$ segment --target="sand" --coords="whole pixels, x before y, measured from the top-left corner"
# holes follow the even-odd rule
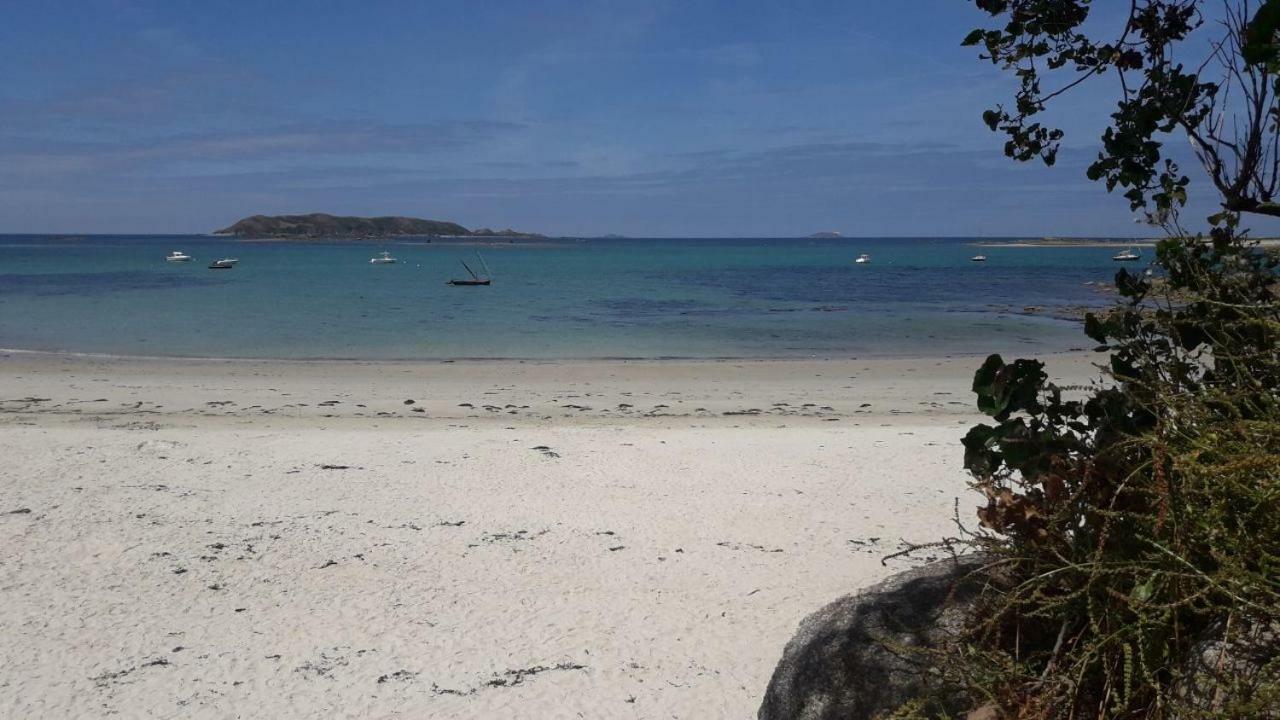
[[[959,438],[975,419],[967,386],[979,359],[787,361],[353,363],[124,359],[0,352],[0,700],[2,717],[741,718],[753,716],[781,650],[801,618],[827,602],[927,557],[881,561],[904,541],[928,542],[949,534],[956,511],[967,521],[976,502],[965,486]],[[1050,357],[1050,371],[1072,382],[1091,376],[1088,355]]]

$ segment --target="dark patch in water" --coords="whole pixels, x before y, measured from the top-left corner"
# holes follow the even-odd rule
[[[0,294],[48,296],[93,295],[122,291],[146,290],[164,290],[215,285],[225,281],[199,275],[135,271],[111,271],[95,273],[47,273],[25,274],[0,274]]]
[[[697,302],[682,300],[658,300],[646,298],[622,298],[600,301],[597,305],[618,318],[650,318],[655,317],[668,318],[673,315],[680,314],[691,314],[708,309],[705,305]]]
[[[1097,302],[1097,292],[1083,283],[1098,280],[1098,270],[1090,268],[1001,268],[999,274],[964,267],[860,266],[838,266],[810,267],[777,265],[746,268],[701,270],[653,275],[654,282],[669,284],[673,281],[731,292],[741,297],[771,303],[797,303],[792,307],[772,307],[772,312],[837,307],[879,305],[890,303],[959,310],[986,311],[988,304],[1015,304],[1031,298],[1044,305],[1070,305]]]

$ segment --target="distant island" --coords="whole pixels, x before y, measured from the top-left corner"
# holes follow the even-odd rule
[[[256,215],[243,219],[226,228],[216,231],[214,235],[261,238],[376,238],[400,236],[474,237],[531,238],[544,238],[544,235],[507,229],[497,231],[487,228],[471,230],[457,223],[400,216],[365,217],[335,216],[323,213],[314,213],[303,215],[280,215],[276,216]]]
[[[842,233],[835,231],[825,231],[812,234],[806,237],[813,239],[826,239],[839,238],[843,237]]]

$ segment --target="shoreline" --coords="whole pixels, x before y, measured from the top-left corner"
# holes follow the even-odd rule
[[[984,356],[901,358],[746,360],[603,360],[432,362],[185,359],[10,353],[0,355],[0,417],[32,416],[40,423],[137,423],[206,423],[313,429],[330,421],[422,424],[468,422],[522,426],[773,427],[874,423],[942,425],[979,419],[969,386]],[[1039,354],[1051,376],[1075,385],[1098,376],[1094,352]]]
[[[267,363],[320,365],[373,364],[401,365],[498,364],[570,364],[623,363],[627,364],[698,363],[781,363],[883,361],[985,358],[990,352],[917,353],[894,353],[882,355],[816,356],[604,356],[524,357],[464,356],[433,358],[390,358],[312,357],[289,358],[238,356],[140,355],[68,350],[48,350],[0,347],[0,355],[59,358],[79,358],[88,360],[191,363],[198,362],[221,363]],[[1080,318],[1054,315],[1055,310],[1071,311],[1077,308],[1040,308],[1035,310],[1005,311],[1011,314],[1029,317],[1039,317],[1062,322],[1080,323]],[[1029,354],[1040,356],[1067,356],[1087,351],[1085,346]]]

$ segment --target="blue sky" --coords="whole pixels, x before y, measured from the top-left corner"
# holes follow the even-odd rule
[[[1002,138],[985,130],[980,111],[1011,94],[1011,82],[958,41],[984,17],[963,0],[849,0],[826,2],[540,2],[149,2],[87,0],[80,2],[10,3],[0,30],[0,232],[208,232],[254,213],[401,214],[557,234],[657,236],[792,236],[830,229],[853,235],[1129,235],[1140,231],[1124,199],[1083,178],[1112,99],[1110,85],[1087,90],[1054,116],[1070,133],[1056,168],[1014,164],[1001,155]],[[1121,3],[1099,3],[1102,24]],[[1209,207],[1201,202],[1187,214],[1198,219]]]

